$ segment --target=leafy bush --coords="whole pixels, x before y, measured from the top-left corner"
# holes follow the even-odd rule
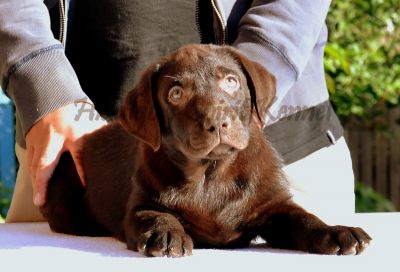
[[[329,41],[325,51],[325,64],[327,85],[331,95],[331,100],[340,118],[345,121],[351,116],[356,116],[365,123],[373,123],[382,111],[380,105],[389,106],[399,106],[400,84],[400,0],[357,0],[353,1],[341,0],[333,0],[327,20],[329,31]]]
[[[340,0],[333,0],[327,19],[329,31],[329,42],[326,47],[324,61],[326,72],[326,79],[332,102],[338,115],[343,123],[356,120],[363,127],[372,127],[384,132],[388,132],[386,121],[382,116],[389,107],[399,107],[400,98],[400,0],[356,0],[352,1]],[[393,204],[371,188],[359,183],[356,186],[356,210],[360,212],[387,211],[395,210]],[[384,134],[391,136],[389,132]]]
[[[370,187],[364,184],[360,183],[356,183],[355,191],[356,199],[356,212],[393,212],[397,210],[394,205],[382,195],[376,192]]]
[[[1,180],[0,181],[0,223],[2,223],[3,222],[11,202],[11,189],[4,186]]]

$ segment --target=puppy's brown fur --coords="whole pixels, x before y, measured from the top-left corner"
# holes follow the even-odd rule
[[[53,230],[78,235],[112,235],[127,243],[129,248],[150,256],[182,256],[191,254],[192,247],[244,247],[258,234],[266,239],[271,246],[325,254],[358,254],[367,246],[371,238],[362,229],[342,226],[328,226],[319,219],[292,202],[278,156],[263,135],[253,116],[264,117],[275,94],[275,80],[261,65],[251,61],[232,48],[207,45],[191,45],[182,48],[147,69],[135,89],[128,94],[120,111],[119,119],[85,137],[85,142],[82,155],[87,187],[82,187],[69,154],[63,156],[49,184],[47,202],[42,211]]]

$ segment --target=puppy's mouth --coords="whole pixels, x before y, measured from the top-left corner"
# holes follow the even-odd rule
[[[194,145],[188,142],[182,149],[182,151],[187,157],[195,159],[207,159],[216,160],[225,158],[243,149],[247,146],[247,142],[241,145],[235,145],[227,143],[220,139],[216,139],[211,143],[200,145]]]
[[[188,158],[197,159],[204,159],[217,160],[225,158],[229,156],[238,151],[238,149],[232,146],[225,144],[218,144],[213,148],[209,148],[211,147],[205,148],[199,148],[201,149],[190,147],[182,148],[181,150]]]
[[[210,152],[207,154],[205,158],[213,160],[222,159],[229,156],[238,151],[238,149],[232,146],[225,144],[221,143]]]

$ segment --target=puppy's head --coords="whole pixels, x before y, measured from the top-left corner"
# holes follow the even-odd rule
[[[179,151],[188,158],[197,159],[219,159],[243,149],[248,145],[250,134],[249,127],[252,120],[252,114],[256,113],[261,122],[275,94],[275,79],[259,64],[251,61],[231,47],[223,47],[211,45],[190,45],[181,48],[171,55],[150,66],[143,74],[137,86],[127,96],[120,112],[120,120],[124,127],[142,141],[149,145],[156,151],[162,145]]]

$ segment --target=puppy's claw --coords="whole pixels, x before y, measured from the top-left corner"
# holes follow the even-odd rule
[[[146,252],[146,244],[142,242],[140,242],[137,247],[137,251],[141,254],[145,254]]]
[[[193,243],[191,238],[186,234],[179,231],[160,231],[152,233],[150,237],[144,240],[144,242],[138,243],[137,250],[140,253],[144,255],[156,257],[160,257],[164,256],[171,257],[179,257],[192,255],[191,254],[193,247]]]
[[[188,236],[186,235],[183,240],[183,247],[182,245],[183,252],[183,256],[190,256],[192,255],[192,251],[194,246],[192,239]]]
[[[347,227],[343,226],[336,226],[332,227],[329,227],[318,232],[312,248],[311,252],[323,254],[350,255],[357,255],[364,251],[365,248],[370,244],[371,238],[365,231],[360,228]]]

